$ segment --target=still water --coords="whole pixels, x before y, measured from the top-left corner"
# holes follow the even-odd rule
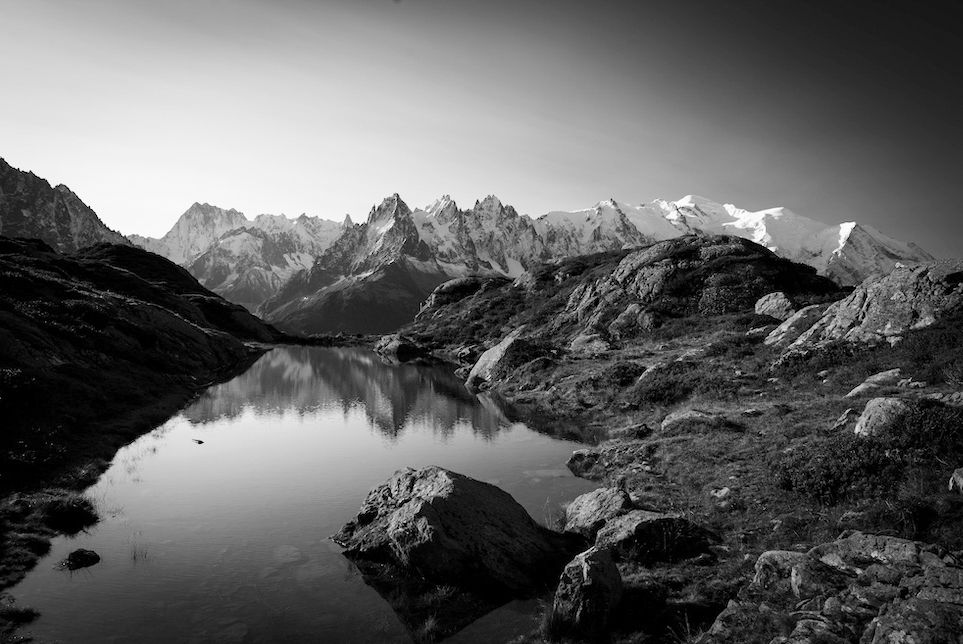
[[[469,394],[448,368],[386,364],[364,349],[285,347],[271,350],[240,377],[213,387],[168,422],[119,451],[107,472],[88,491],[104,519],[87,533],[55,540],[50,554],[11,592],[21,605],[36,608],[42,615],[27,631],[43,642],[407,642],[411,639],[386,602],[362,580],[329,537],[354,515],[367,491],[404,466],[439,465],[503,487],[540,522],[558,505],[595,486],[570,476],[563,463],[578,445],[544,436],[508,419],[493,401]],[[531,629],[532,601],[501,608],[455,636],[458,642],[502,641]],[[71,573],[55,569],[55,564],[76,548],[94,549],[103,559],[97,566]]]

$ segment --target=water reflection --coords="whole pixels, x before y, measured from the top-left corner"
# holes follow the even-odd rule
[[[370,351],[348,348],[288,347],[267,353],[244,374],[228,382],[209,389],[182,414],[191,422],[199,424],[240,416],[245,409],[252,408],[257,415],[309,414],[319,409],[340,409],[346,416],[354,407],[361,407],[370,423],[386,437],[396,438],[412,424],[427,425],[442,436],[451,436],[459,425],[487,438],[510,424],[506,414],[493,399],[472,395],[448,367],[436,366],[386,364]]]
[[[446,368],[386,364],[364,349],[281,347],[266,354],[244,374],[209,391],[163,425],[120,450],[106,473],[87,492],[104,519],[85,534],[54,539],[50,552],[13,592],[19,604],[36,608],[42,616],[29,629],[42,642],[137,642],[143,644],[178,642],[411,642],[406,625],[328,538],[354,517],[364,496],[399,468],[438,465],[503,487],[537,519],[595,485],[570,476],[563,463],[578,445],[556,440],[509,421],[497,404],[470,394]],[[54,565],[77,547],[96,551],[102,562],[78,575],[65,576]],[[476,634],[476,641],[500,641],[489,636]],[[519,623],[516,634],[531,626]]]

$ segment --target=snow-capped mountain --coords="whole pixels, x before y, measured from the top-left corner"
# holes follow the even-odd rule
[[[664,222],[668,222],[680,234],[732,234],[749,239],[786,258],[813,266],[819,273],[830,277],[842,285],[858,284],[871,274],[889,272],[897,262],[908,263],[932,261],[934,257],[914,244],[896,240],[871,227],[853,222],[829,225],[795,213],[787,208],[779,207],[751,212],[731,204],[721,204],[699,196],[690,195],[673,202],[658,200],[635,207],[626,207],[628,218],[641,230],[653,237],[662,238]]]
[[[932,256],[912,244],[898,242],[869,227],[851,223],[830,226],[780,207],[753,212],[692,195],[673,202],[661,200],[635,205],[608,200],[579,211],[554,211],[533,219],[489,196],[463,211],[446,195],[423,209],[410,210],[396,193],[372,209],[365,224],[345,226],[344,233],[306,270],[298,273],[259,309],[272,322],[298,332],[380,332],[392,330],[414,317],[419,305],[435,286],[449,279],[470,274],[499,274],[515,278],[535,263],[576,255],[631,247],[688,234],[730,234],[750,239],[789,259],[808,264],[843,284],[855,284],[874,272],[889,271],[897,261],[907,263],[931,260]]]
[[[194,203],[178,220],[170,231],[160,239],[130,236],[134,243],[184,266],[204,285],[227,299],[253,310],[276,292],[282,283],[298,271],[312,266],[315,258],[341,234],[343,227],[338,223],[305,215],[293,219],[280,215],[260,214],[252,222],[235,209],[228,210],[207,204]]]
[[[350,227],[319,257],[310,270],[299,272],[259,310],[267,319],[283,327],[300,332],[357,332],[376,333],[394,330],[414,317],[421,303],[436,286],[454,277],[480,273],[517,277],[535,263],[566,256],[616,249],[650,242],[618,210],[603,205],[566,218],[533,220],[492,196],[476,202],[470,210],[461,210],[447,195],[425,208],[412,211],[396,193],[371,209],[366,223]]]
[[[0,158],[0,235],[10,237],[21,237],[41,239],[53,248],[62,252],[71,252],[99,242],[126,244],[130,243],[121,234],[109,229],[85,203],[65,185],[52,186],[45,180],[32,173],[18,170]]]

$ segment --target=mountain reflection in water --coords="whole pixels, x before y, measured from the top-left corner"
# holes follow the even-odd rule
[[[579,445],[555,439],[508,419],[495,403],[470,394],[447,368],[418,365],[387,365],[365,348],[283,347],[273,348],[243,374],[208,391],[162,425],[118,451],[107,471],[86,493],[97,505],[103,519],[86,533],[53,539],[50,552],[11,592],[18,603],[41,612],[28,631],[44,642],[135,642],[143,644],[178,642],[235,642],[242,644],[279,642],[410,642],[414,638],[390,603],[366,582],[329,537],[355,516],[368,491],[400,468],[438,465],[499,486],[513,496],[536,520],[547,520],[561,504],[596,486],[572,476],[563,463]],[[463,641],[504,641],[532,629],[533,604],[510,604],[462,630]],[[79,547],[96,551],[102,561],[78,574],[66,575],[55,564]]]
[[[472,395],[448,367],[385,363],[373,352],[350,348],[286,347],[283,351],[271,351],[258,360],[247,372],[226,383],[212,387],[182,413],[191,423],[202,424],[223,418],[236,418],[249,407],[258,415],[308,414],[318,409],[340,408],[345,414],[361,406],[370,423],[386,437],[397,438],[412,422],[429,426],[438,434],[449,437],[459,425],[487,438],[510,424],[507,417],[492,397]]]

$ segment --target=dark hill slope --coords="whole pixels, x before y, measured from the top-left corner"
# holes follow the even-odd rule
[[[271,342],[278,333],[241,308],[202,288],[185,270],[156,255],[131,247],[100,244],[70,256],[58,253],[42,242],[0,238],[0,437],[0,490],[7,490],[82,461],[86,454],[107,457],[126,440],[130,427],[115,427],[128,415],[156,407],[160,401],[183,401],[201,385],[234,372],[262,351],[250,342]]]

